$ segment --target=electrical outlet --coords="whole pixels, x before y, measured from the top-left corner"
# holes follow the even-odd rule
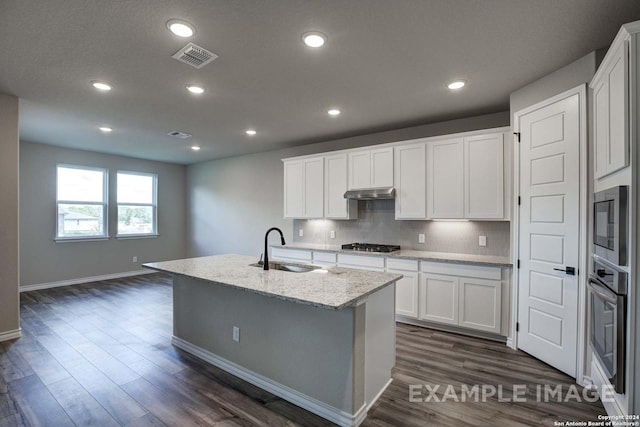
[[[138,258],[137,256],[133,256],[132,259],[132,263],[136,263],[138,262]]]
[[[480,235],[479,238],[479,246],[484,247],[488,246],[487,245],[487,236],[483,235]]]
[[[233,333],[232,335],[233,341],[238,342],[239,342],[240,338],[240,328],[236,326],[233,326]]]
[[[421,233],[419,234],[418,235],[418,243],[420,243],[424,244],[425,242],[425,234]]]
[[[303,237],[304,235],[304,230],[301,228],[298,233],[299,237]]]
[[[336,238],[336,234],[335,230],[330,230],[330,237],[331,239],[335,239]]]

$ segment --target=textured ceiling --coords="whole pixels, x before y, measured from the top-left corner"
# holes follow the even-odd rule
[[[510,93],[592,51],[609,45],[621,24],[640,19],[639,0],[235,0],[164,1],[153,0],[0,0],[0,91],[21,97],[21,136],[23,140],[164,161],[189,163],[486,113],[507,110]],[[191,41],[216,53],[220,58],[199,70],[172,59],[171,55]],[[191,39],[177,38],[164,25],[172,18],[188,20],[198,31]],[[301,44],[301,34],[312,29],[324,32],[330,40],[322,49],[312,50]],[[95,79],[110,81],[115,87],[110,93],[98,93],[88,84]],[[446,89],[446,83],[455,78],[467,79],[469,85],[455,94]],[[184,86],[190,83],[205,85],[207,92],[197,98],[187,93]],[[193,134],[192,140],[180,140],[165,135],[175,129]],[[332,119],[325,112],[332,107],[342,108],[343,114]],[[96,129],[103,124],[115,129],[107,136]],[[249,138],[243,131],[254,127],[259,134]],[[195,142],[203,148],[197,154],[188,148]]]

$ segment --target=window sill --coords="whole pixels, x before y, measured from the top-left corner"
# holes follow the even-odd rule
[[[94,236],[90,237],[57,237],[53,239],[57,243],[62,243],[81,242],[104,241],[109,240],[109,236]]]
[[[156,234],[145,234],[119,235],[115,235],[116,239],[122,240],[135,239],[150,239],[159,237],[159,234],[155,233]]]

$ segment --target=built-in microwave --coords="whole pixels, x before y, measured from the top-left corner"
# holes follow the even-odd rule
[[[627,266],[627,251],[628,215],[628,186],[617,186],[594,194],[594,223],[593,236],[594,254],[609,261],[614,264],[620,266]]]

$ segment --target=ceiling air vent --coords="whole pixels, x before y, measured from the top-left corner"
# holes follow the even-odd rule
[[[188,64],[198,69],[209,63],[218,57],[217,55],[193,43],[188,43],[185,47],[181,49],[172,56],[174,58],[181,62]]]
[[[182,139],[187,139],[192,137],[192,135],[184,132],[178,131],[171,131],[173,132],[169,132],[168,135],[171,136]]]

